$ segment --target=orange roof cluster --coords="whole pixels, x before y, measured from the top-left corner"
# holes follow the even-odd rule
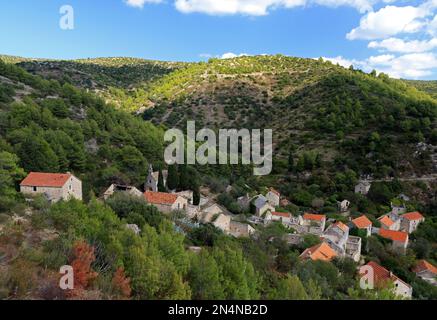
[[[31,172],[20,184],[21,186],[36,187],[54,187],[59,188],[63,187],[72,175],[70,174],[51,173]]]
[[[420,220],[424,218],[424,217],[421,213],[417,212],[411,212],[409,213],[403,214],[401,217],[411,221]]]
[[[389,281],[395,281],[397,280],[403,282],[405,285],[410,286],[392,273],[386,269],[375,262],[371,261],[366,265],[372,267],[374,276],[374,283],[377,285],[383,285]]]
[[[427,261],[425,260],[420,260],[413,270],[413,272],[418,273],[425,271],[429,271],[434,274],[437,275],[437,267],[436,267]]]
[[[146,191],[144,194],[145,198],[148,203],[155,204],[169,204],[171,205],[177,200],[178,196],[174,194],[159,192]]]
[[[324,215],[314,214],[306,213],[303,215],[303,219],[308,220],[310,220],[321,221],[326,219],[326,216]]]
[[[322,243],[314,246],[305,250],[300,256],[303,259],[319,260],[326,261],[331,261],[337,254],[327,243],[323,242]]]
[[[364,215],[361,216],[351,221],[357,228],[361,229],[365,229],[369,227],[370,226],[372,226],[372,222]]]
[[[290,216],[290,213],[278,212],[272,212],[272,215],[281,217],[290,218],[291,214]]]
[[[389,239],[393,241],[404,242],[408,241],[408,233],[400,231],[397,231],[382,229],[382,227],[379,231],[379,235],[382,237]]]
[[[382,216],[384,217],[379,218],[380,223],[384,224],[385,226],[389,227],[394,224],[394,221],[390,219],[387,215]]]

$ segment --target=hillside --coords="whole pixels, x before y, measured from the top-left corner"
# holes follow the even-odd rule
[[[424,175],[434,173],[437,163],[437,156],[434,149],[437,139],[436,121],[437,102],[425,92],[431,85],[424,82],[411,82],[412,86],[400,80],[394,80],[383,74],[378,76],[344,68],[319,60],[277,56],[242,57],[233,59],[212,59],[208,62],[180,64],[121,58],[114,58],[56,62],[26,61],[18,64],[28,71],[62,81],[61,75],[70,75],[64,80],[88,89],[93,89],[100,95],[120,108],[130,111],[145,111],[144,118],[156,124],[185,128],[187,120],[196,120],[198,127],[205,126],[215,128],[273,128],[276,160],[278,166],[283,166],[292,149],[296,162],[307,152],[320,155],[329,168],[339,170],[350,167],[359,174],[372,174],[378,177]]]

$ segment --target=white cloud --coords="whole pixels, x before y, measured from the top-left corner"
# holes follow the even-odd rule
[[[385,38],[391,36],[402,33],[413,33],[419,31],[424,25],[424,19],[430,12],[421,7],[405,6],[406,7],[387,6],[376,12],[370,12],[361,18],[360,25],[347,34],[347,39],[351,40],[360,39],[364,39],[369,40]]]
[[[234,15],[238,14],[256,16],[266,15],[272,10],[279,8],[288,8],[300,7],[308,5],[318,5],[330,7],[348,6],[356,9],[363,13],[372,10],[373,5],[383,2],[389,3],[397,0],[174,0],[176,9],[184,13],[202,13],[212,15]],[[130,6],[141,8],[147,3],[160,3],[164,0],[123,0]]]
[[[327,60],[345,67],[352,65],[356,68],[361,69],[364,71],[369,72],[374,69],[379,72],[383,72],[395,78],[403,78],[416,79],[431,75],[432,74],[432,70],[437,68],[437,56],[433,53],[413,53],[399,56],[391,55],[386,55],[372,56],[364,60],[347,59],[340,56],[332,58],[323,58]]]
[[[406,41],[402,39],[396,38],[390,38],[380,41],[373,41],[369,43],[368,47],[374,49],[378,49],[392,52],[407,53],[418,53],[423,52],[430,51],[437,47],[437,38],[433,38],[429,40],[416,40]]]
[[[226,53],[225,53],[219,57],[222,59],[230,59],[238,57],[247,56],[249,55],[245,53],[237,54],[230,52]]]
[[[143,8],[146,3],[154,3],[156,4],[161,3],[164,1],[162,0],[125,0],[126,3],[130,6],[139,8]]]

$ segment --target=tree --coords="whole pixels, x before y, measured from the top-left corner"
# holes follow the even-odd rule
[[[181,165],[179,168],[180,175],[179,176],[179,189],[181,190],[185,190],[189,189],[190,185],[190,178],[188,174],[188,169],[186,165]]]
[[[0,152],[0,211],[7,209],[11,206],[14,200],[16,193],[15,184],[24,177],[25,174],[23,169],[18,166],[19,159],[16,155],[6,152]]]
[[[292,151],[290,149],[288,159],[288,171],[289,173],[293,172],[294,168],[294,156]]]
[[[74,273],[74,289],[69,293],[73,296],[80,295],[80,292],[88,287],[89,285],[98,275],[97,273],[93,271],[91,265],[95,261],[94,248],[86,243],[85,241],[77,241],[73,247],[73,259],[71,263]]]
[[[40,137],[36,136],[27,136],[24,142],[20,145],[17,153],[21,161],[21,165],[26,171],[47,172],[59,172],[58,158],[50,146],[45,140]]]
[[[197,205],[196,206],[200,204],[200,192],[198,184],[196,184],[193,189],[193,205]]]
[[[176,164],[168,166],[168,169],[167,186],[169,190],[175,190],[178,188],[179,184],[179,177],[178,168]]]
[[[126,276],[123,268],[118,268],[115,273],[112,280],[112,283],[116,293],[121,297],[126,299],[130,297],[132,291],[130,285],[130,278],[127,278]]]
[[[167,190],[164,183],[164,179],[161,167],[159,170],[158,184],[157,188],[158,186],[158,191],[161,192],[166,192]]]
[[[277,285],[277,287],[270,299],[283,300],[307,300],[308,296],[302,283],[299,278],[295,275],[287,275],[285,279],[281,279]]]

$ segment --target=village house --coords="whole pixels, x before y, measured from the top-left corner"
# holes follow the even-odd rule
[[[391,213],[394,214],[399,215],[405,213],[407,209],[405,205],[403,204],[399,204],[391,203]]]
[[[356,228],[360,230],[365,230],[366,234],[367,237],[371,235],[372,229],[372,222],[364,215],[361,216],[351,221],[351,226],[352,228]]]
[[[356,262],[360,261],[361,255],[361,237],[349,236],[349,227],[343,223],[338,221],[333,224],[329,226],[323,234],[324,241],[328,243],[333,250],[335,250],[337,255],[343,257],[348,257],[352,259]]]
[[[104,192],[103,196],[104,200],[106,200],[111,197],[114,193],[120,192],[121,193],[125,193],[133,196],[142,197],[143,193],[135,187],[131,186],[126,186],[117,184],[113,184]]]
[[[380,222],[382,230],[383,229],[390,230],[395,230],[393,231],[399,230],[399,223],[396,223],[398,222],[393,220],[387,215],[385,215],[377,219]]]
[[[316,234],[320,234],[324,232],[326,221],[326,217],[325,215],[315,214],[305,213],[303,216],[302,225],[306,230],[306,232]]]
[[[238,196],[237,203],[242,210],[244,211],[248,211],[250,207],[250,203],[252,199],[249,195],[250,194],[246,194],[246,195],[239,197]]]
[[[290,213],[278,212],[272,212],[271,215],[271,220],[274,221],[279,221],[282,223],[286,224],[290,224],[291,222],[291,217],[292,217]]]
[[[363,195],[367,195],[371,187],[371,183],[367,181],[360,181],[355,187],[355,193],[358,193]]]
[[[319,244],[309,248],[303,251],[304,252],[300,255],[300,259],[305,260],[312,259],[310,260],[316,261],[314,260],[330,261],[336,257],[337,255],[335,251],[327,244],[327,243],[323,242]]]
[[[437,286],[437,267],[425,260],[420,260],[413,269],[413,271],[416,275],[417,276],[421,278],[425,281],[435,286]]]
[[[229,234],[237,238],[248,237],[255,233],[255,230],[251,225],[235,221],[231,221],[230,223]]]
[[[228,233],[230,229],[231,219],[231,217],[227,215],[223,214],[219,214],[214,216],[213,216],[210,222],[212,224],[217,228],[221,230],[225,233]]]
[[[424,217],[421,213],[417,212],[412,212],[404,214],[399,218],[401,218],[400,229],[401,230],[410,234],[414,232],[418,228],[419,224],[425,221]]]
[[[274,188],[270,188],[267,194],[266,193],[266,198],[270,205],[274,207],[278,207],[280,204],[280,193],[276,190]]]
[[[364,266],[370,267],[372,271],[370,273],[363,271],[366,269],[362,267],[360,269],[360,276],[368,275],[375,288],[384,288],[390,281],[394,287],[393,289],[395,294],[398,296],[409,299],[412,297],[412,292],[413,290],[411,286],[396,276],[390,271],[389,271],[375,262],[371,261]]]
[[[191,204],[193,203],[193,191],[189,190],[185,190],[183,191],[177,192],[173,192],[173,194],[175,194],[179,196],[181,196],[187,199],[188,203]]]
[[[157,192],[158,191],[159,171],[153,172],[153,167],[151,164],[149,165],[148,176],[146,182],[144,186],[144,190],[149,191]],[[166,170],[162,170],[164,186],[168,185],[167,184],[168,171]]]
[[[267,198],[262,195],[259,195],[255,200],[253,204],[255,208],[255,213],[257,216],[261,216],[265,213],[269,211],[271,212],[275,211],[275,209],[267,200]]]
[[[181,196],[174,194],[159,192],[145,191],[144,196],[147,202],[157,207],[160,212],[166,213],[170,213],[174,211],[177,211],[181,210],[186,211],[188,203],[187,199]]]
[[[380,230],[379,228],[379,235],[384,238],[388,239],[392,241],[392,247],[393,251],[404,254],[406,251],[407,246],[408,248],[409,238],[408,233],[400,231],[397,231],[389,230],[381,228]]]
[[[49,202],[57,202],[63,200],[67,201],[73,198],[78,200],[82,200],[82,182],[80,180],[70,173],[63,174],[59,173],[51,173],[31,172],[20,184],[20,192],[26,195],[36,195],[40,194],[45,196]]]

